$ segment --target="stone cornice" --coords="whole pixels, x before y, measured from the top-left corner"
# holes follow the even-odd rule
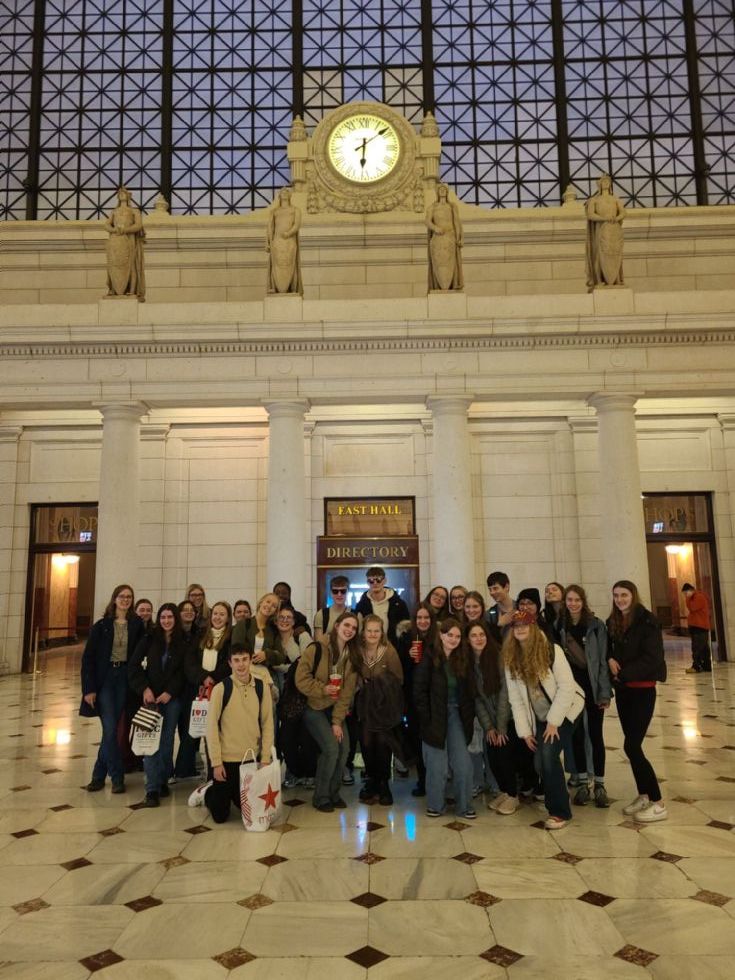
[[[619,332],[593,332],[468,336],[356,337],[335,339],[323,338],[268,340],[176,340],[102,341],[53,340],[19,343],[0,343],[0,358],[120,358],[131,357],[231,355],[257,356],[261,355],[348,354],[434,352],[478,352],[498,350],[526,350],[669,347],[733,344],[735,340],[735,327],[717,329]]]

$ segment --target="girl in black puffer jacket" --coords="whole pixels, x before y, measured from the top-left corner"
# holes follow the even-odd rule
[[[472,663],[463,639],[459,621],[447,617],[439,628],[438,641],[431,650],[427,651],[414,673],[414,701],[418,717],[426,769],[427,815],[440,816],[444,808],[446,782],[450,766],[452,771],[457,815],[472,820],[477,816],[472,806],[472,763],[467,747],[472,738],[475,713],[476,688]]]

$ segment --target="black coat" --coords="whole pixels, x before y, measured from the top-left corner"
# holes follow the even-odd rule
[[[666,668],[661,627],[651,612],[642,606],[637,606],[633,614],[632,621],[621,637],[614,636],[612,630],[612,620],[608,618],[608,659],[613,658],[620,664],[620,671],[616,679],[619,684],[631,681],[666,681]]]
[[[104,617],[92,625],[82,657],[81,672],[82,694],[98,693],[102,687],[110,667],[114,635],[114,617]],[[131,659],[134,651],[145,632],[145,624],[137,615],[133,614],[128,619],[128,663]],[[92,708],[90,714],[97,714]]]
[[[185,676],[188,684],[196,688],[197,693],[207,676],[211,676],[216,684],[231,674],[229,659],[231,640],[225,640],[218,652],[215,667],[210,671],[204,670],[202,666],[203,652],[200,646],[202,636],[198,636],[192,641],[188,641],[185,645],[184,664]]]
[[[388,623],[386,635],[391,644],[397,648],[398,644],[396,632],[396,627],[400,621],[411,619],[407,605],[400,597],[395,590],[388,601],[388,611],[387,615]],[[356,612],[364,617],[373,613],[373,607],[369,592],[364,592],[356,607]]]
[[[169,648],[169,656],[165,666],[163,666],[164,645],[160,637],[155,635],[145,636],[139,643],[134,652],[128,668],[128,679],[130,687],[137,693],[142,696],[146,688],[150,688],[156,697],[165,692],[176,698],[182,694],[185,680],[184,671],[185,641],[181,638],[172,642]]]
[[[430,746],[441,749],[445,748],[448,724],[448,685],[443,662],[437,667],[430,651],[425,651],[423,659],[414,671],[414,703],[418,717],[421,739]],[[457,678],[459,711],[467,745],[472,740],[474,726],[476,693],[473,673],[471,669],[467,678]]]

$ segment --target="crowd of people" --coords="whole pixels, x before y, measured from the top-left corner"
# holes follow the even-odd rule
[[[102,736],[88,791],[101,791],[109,777],[113,793],[125,793],[125,774],[140,766],[127,744],[130,723],[141,704],[161,715],[159,749],[143,758],[146,807],[158,807],[173,781],[199,779],[188,805],[206,805],[218,823],[240,806],[239,765],[249,753],[266,765],[274,749],[286,765],[285,786],[311,788],[313,807],[325,813],[346,807],[342,787],[355,784],[355,769],[363,769],[359,800],[368,804],[393,805],[391,778],[417,772],[412,795],[424,799],[428,817],[439,817],[451,805],[460,819],[475,820],[478,799],[499,816],[514,814],[523,798],[545,801],[547,830],[561,829],[572,817],[572,805],[606,807],[604,719],[614,697],[637,793],[623,812],[643,824],[667,818],[656,774],[642,747],[655,707],[657,682],[667,679],[661,629],[631,581],[620,580],[612,586],[611,610],[605,622],[593,614],[582,586],[549,582],[542,599],[537,588],[522,588],[514,600],[507,574],[496,570],[487,577],[490,608],[479,591],[435,585],[411,612],[380,567],[367,570],[368,589],[352,610],[347,604],[351,584],[343,574],[330,578],[330,600],[310,621],[292,605],[290,585],[280,581],[252,607],[248,601],[208,603],[203,586],[192,583],[181,603],[163,602],[154,617],[151,601],[136,598],[130,584],[117,585],[102,618],[92,626],[82,659],[82,714],[100,716]],[[189,734],[192,704],[208,701],[205,738]]]

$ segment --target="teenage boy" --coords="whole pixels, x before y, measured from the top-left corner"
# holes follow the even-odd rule
[[[251,672],[251,652],[242,644],[232,644],[228,659],[233,675],[215,685],[210,696],[206,741],[211,768],[211,781],[195,789],[189,799],[189,806],[204,805],[210,810],[214,823],[223,823],[229,818],[231,803],[240,811],[240,793],[239,770],[243,758],[250,749],[261,765],[271,761],[274,733],[272,698],[267,685]]]
[[[492,571],[486,579],[489,594],[495,603],[486,613],[485,618],[498,642],[502,642],[503,637],[512,620],[515,609],[515,604],[510,595],[510,581],[508,575],[502,571]]]
[[[383,568],[375,566],[368,569],[366,576],[369,588],[361,597],[356,607],[356,611],[363,617],[372,614],[378,615],[382,620],[387,637],[393,646],[397,646],[396,628],[399,622],[410,619],[409,611],[405,603],[396,592],[385,585],[386,575]]]
[[[711,672],[711,653],[709,643],[710,629],[711,631],[710,605],[707,595],[702,591],[695,588],[692,584],[687,582],[683,585],[682,590],[688,610],[688,625],[691,642],[692,658],[692,665],[686,669],[686,673]]]
[[[322,608],[315,614],[313,626],[313,634],[315,641],[327,635],[340,615],[349,609],[347,603],[350,587],[349,579],[343,575],[337,575],[330,581],[330,590],[332,601],[331,606]]]

